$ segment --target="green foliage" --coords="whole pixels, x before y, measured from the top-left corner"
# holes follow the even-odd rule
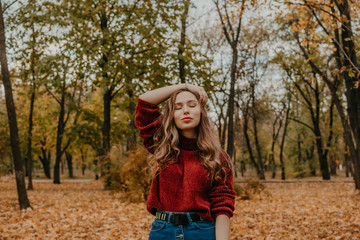
[[[255,198],[256,196],[260,196],[261,198],[261,194],[264,194],[266,196],[270,196],[270,194],[266,189],[265,185],[259,181],[255,180],[247,180],[245,184],[236,184],[234,185],[234,189],[236,193],[236,196],[240,198],[242,200],[251,200]]]
[[[304,178],[306,176],[306,172],[303,166],[299,164],[296,164],[293,168],[293,173],[292,173],[295,178]]]
[[[144,147],[138,147],[136,151],[128,153],[125,157],[120,149],[113,147],[109,154],[109,158],[112,166],[109,173],[105,178],[105,182],[110,182],[110,189],[124,192],[128,200],[133,201],[144,201],[147,199],[148,195],[150,189],[151,179],[150,169],[148,168],[147,155],[148,155]]]
[[[13,171],[14,167],[13,166],[13,162],[9,154],[6,158],[4,155],[0,155],[0,176],[8,174]]]

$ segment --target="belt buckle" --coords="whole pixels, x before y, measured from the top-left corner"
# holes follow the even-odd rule
[[[189,224],[189,220],[186,214],[172,214],[171,217],[170,221],[172,222],[174,226],[186,225]]]

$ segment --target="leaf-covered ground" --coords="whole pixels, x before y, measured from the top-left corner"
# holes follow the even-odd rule
[[[127,203],[122,200],[121,194],[108,191],[103,191],[101,182],[75,183],[68,182],[57,185],[50,183],[34,183],[35,190],[28,192],[33,209],[20,211],[18,205],[15,181],[0,181],[0,239],[120,239],[124,240],[137,239],[147,239],[153,217],[145,211],[145,203]],[[237,199],[235,214],[231,221],[231,239],[360,239],[360,197],[355,193],[353,183],[334,182],[328,183],[299,182],[297,183],[266,183],[266,189],[271,195],[260,195],[251,200],[243,200]]]

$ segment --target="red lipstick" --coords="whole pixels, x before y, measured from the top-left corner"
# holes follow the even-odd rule
[[[188,122],[186,121],[190,121],[194,118],[189,117],[186,117],[182,118],[182,120]]]

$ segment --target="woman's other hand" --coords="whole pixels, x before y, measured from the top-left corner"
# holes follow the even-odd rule
[[[200,103],[202,106],[206,105],[208,98],[208,96],[204,88],[200,86],[195,85],[187,83],[186,85],[188,90],[195,92],[199,94],[200,98]]]

